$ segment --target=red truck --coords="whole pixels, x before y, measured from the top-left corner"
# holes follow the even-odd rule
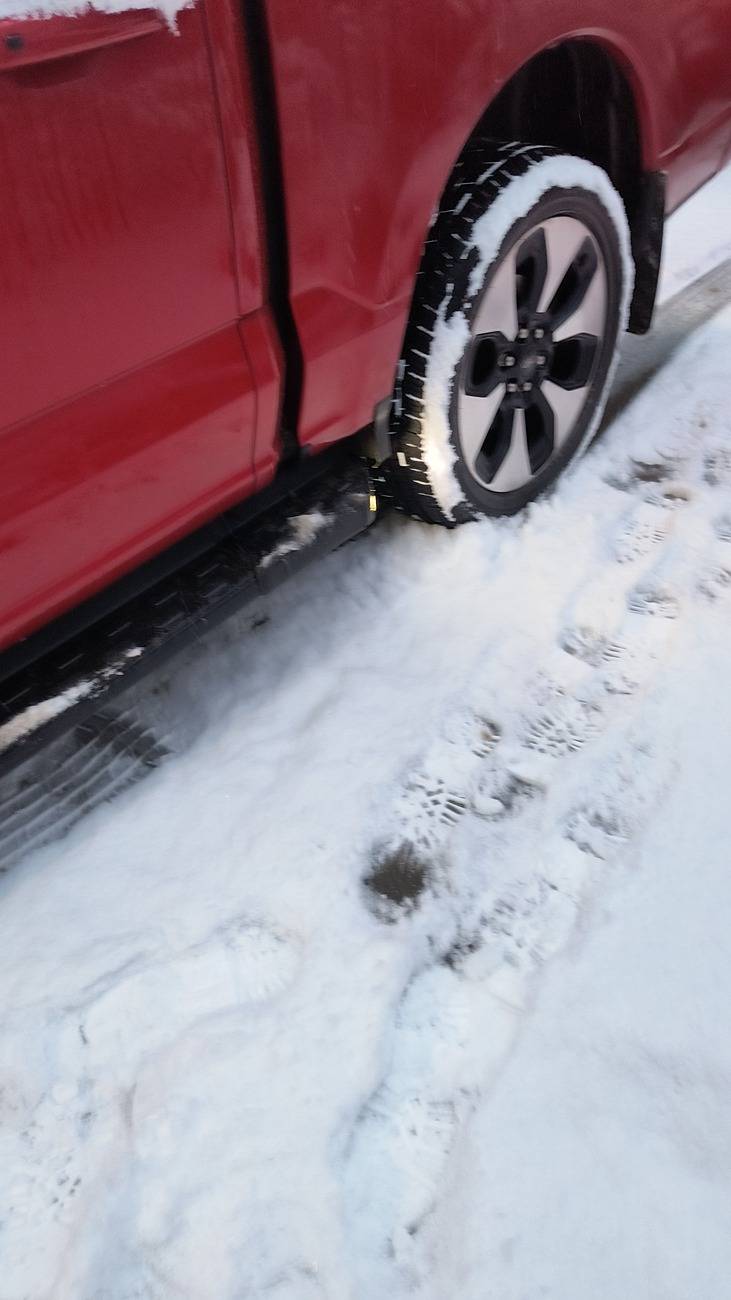
[[[486,514],[511,513],[545,489],[595,430],[605,402],[620,331],[650,328],[665,216],[723,164],[731,152],[731,7],[726,0],[197,0],[170,18],[148,8],[0,19],[0,265],[3,325],[0,353],[0,760],[6,763],[175,647],[183,637],[366,526],[375,515],[375,488],[418,517],[450,526]]]

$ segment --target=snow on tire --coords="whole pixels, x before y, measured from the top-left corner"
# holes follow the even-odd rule
[[[481,515],[513,514],[549,486],[572,457],[589,443],[599,424],[613,374],[620,332],[626,327],[634,275],[624,203],[604,171],[587,161],[543,147],[477,141],[464,155],[447,188],[422,258],[393,399],[393,457],[386,470],[393,494],[410,513],[449,527]]]

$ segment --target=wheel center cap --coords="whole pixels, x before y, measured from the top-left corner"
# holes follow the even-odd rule
[[[537,353],[532,349],[526,351],[519,357],[517,366],[519,378],[521,382],[534,382],[538,369]]]

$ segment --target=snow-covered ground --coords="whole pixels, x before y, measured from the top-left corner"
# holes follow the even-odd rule
[[[24,860],[0,880],[0,1300],[534,1300],[715,1300],[731,1294],[731,675],[731,306],[717,306],[552,494],[517,519],[445,532],[394,518],[193,648],[155,688],[154,708],[187,743],[144,782],[86,818],[64,839]],[[731,255],[729,171],[671,223],[664,295]]]

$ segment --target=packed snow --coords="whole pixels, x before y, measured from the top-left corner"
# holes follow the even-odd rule
[[[472,524],[452,533],[393,517],[191,649],[149,688],[148,717],[178,740],[179,752],[141,783],[0,878],[0,1300],[266,1300],[705,1300],[728,1295],[731,1269],[731,874],[729,867],[731,548],[731,305],[719,302],[552,494],[513,520]],[[670,223],[664,295],[731,257],[731,235],[713,215],[731,206],[729,171]]]
[[[281,541],[268,553],[261,559],[262,567],[267,568],[281,558],[311,545],[319,533],[332,522],[332,517],[315,508],[306,513],[291,517],[289,524],[289,535]]]

